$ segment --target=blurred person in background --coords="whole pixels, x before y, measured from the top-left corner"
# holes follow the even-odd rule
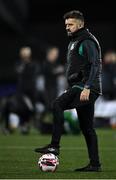
[[[103,62],[103,74],[102,78],[103,88],[103,95],[105,99],[107,99],[111,100],[116,99],[116,51],[112,50],[107,51],[104,55]]]
[[[19,51],[19,58],[17,62],[16,61],[15,70],[17,79],[17,83],[16,94],[8,99],[3,112],[3,115],[5,119],[6,123],[6,130],[10,132],[11,130],[12,132],[13,122],[18,122],[14,124],[20,124],[21,133],[25,134],[29,133],[30,125],[29,126],[30,119],[34,113],[35,111],[35,104],[37,100],[37,94],[36,81],[39,71],[40,73],[40,68],[37,63],[38,62],[34,62],[32,58],[32,50],[31,48],[27,46],[28,47],[21,47]],[[9,125],[12,124],[11,126]]]
[[[97,127],[109,127],[116,128],[116,51],[114,50],[110,50],[106,52],[103,57],[103,65],[102,78],[103,96],[98,98],[95,105],[95,122]]]
[[[56,97],[58,93],[58,81],[57,81],[59,76],[64,74],[64,69],[63,64],[62,66],[59,62],[59,48],[54,46],[50,47],[49,47],[46,52],[46,59],[44,60],[43,69],[45,77],[45,82],[46,94],[48,98],[48,105],[50,109],[51,105],[51,101],[52,102],[55,97],[56,99]]]
[[[67,60],[67,69],[66,73],[67,79],[69,86],[69,88],[53,102],[53,106],[54,124],[52,138],[50,144],[44,147],[35,149],[35,152],[42,153],[52,153],[59,156],[59,151],[60,145],[59,147],[64,121],[64,116],[63,111],[69,109],[76,108],[79,117],[80,127],[85,138],[88,150],[89,158],[90,161],[88,165],[82,168],[77,169],[74,171],[80,171],[84,172],[89,171],[97,171],[95,172],[101,171],[101,164],[99,158],[98,147],[97,136],[95,131],[93,127],[94,111],[94,104],[99,95],[102,94],[101,87],[101,49],[99,44],[95,37],[84,27],[84,18],[82,13],[74,10],[65,14],[64,17],[67,34],[69,36],[70,42],[68,47]]]
[[[46,106],[45,110],[43,114],[43,116],[41,116],[40,125],[40,131],[43,133],[51,133],[52,131],[53,122],[53,118],[51,108],[51,103],[58,95],[61,91],[64,91],[65,85],[64,73],[64,69],[63,65],[59,62],[59,58],[60,52],[59,48],[55,46],[51,46],[47,48],[44,61],[43,62],[43,70],[45,81],[45,96],[43,97],[46,97]]]

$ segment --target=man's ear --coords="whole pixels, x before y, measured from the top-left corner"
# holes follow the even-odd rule
[[[80,23],[79,25],[78,23],[78,27],[79,29],[83,27],[84,26]]]
[[[79,28],[83,28],[84,26],[84,22],[80,21],[79,26]]]

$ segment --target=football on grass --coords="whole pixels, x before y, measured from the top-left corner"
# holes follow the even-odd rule
[[[38,161],[38,165],[41,170],[45,172],[55,172],[59,164],[59,160],[58,157],[51,153],[47,153],[49,154],[45,154],[40,157]]]

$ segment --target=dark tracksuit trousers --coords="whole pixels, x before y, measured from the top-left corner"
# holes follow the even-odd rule
[[[89,101],[80,101],[80,94],[82,90],[76,87],[73,88],[71,87],[54,101],[52,105],[53,113],[54,117],[54,121],[52,139],[51,144],[52,144],[57,147],[59,144],[62,133],[64,121],[64,116],[63,111],[69,109],[76,108],[77,113],[79,118],[80,127],[85,138],[88,150],[89,157],[90,161],[91,164],[96,166],[100,165],[99,160],[98,153],[98,149],[97,136],[93,127],[94,109],[94,103],[98,96],[99,95],[93,92],[90,93]]]

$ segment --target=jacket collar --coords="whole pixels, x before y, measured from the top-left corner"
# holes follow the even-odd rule
[[[89,30],[85,28],[82,28],[78,30],[79,31],[74,32],[70,38],[70,40],[73,40],[79,37],[84,36],[82,35],[89,32]]]

